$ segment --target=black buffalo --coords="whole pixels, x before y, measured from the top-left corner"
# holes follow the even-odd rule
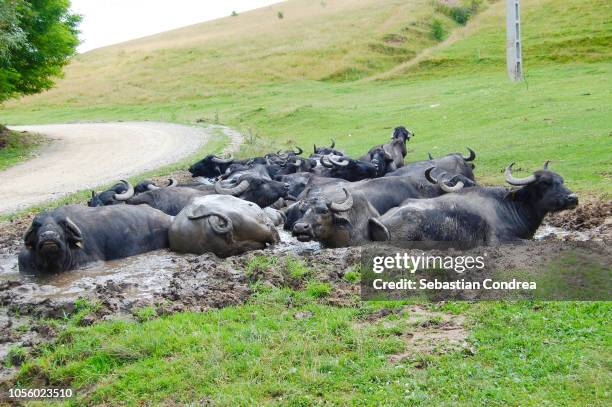
[[[342,189],[345,196],[344,200],[340,202],[333,201],[321,196],[313,197],[304,202],[297,203],[304,205],[304,213],[300,220],[292,226],[292,234],[300,241],[316,240],[326,247],[342,247],[360,244],[373,239],[370,233],[371,225],[377,224],[378,212],[361,193],[351,194],[348,190]],[[381,237],[377,235],[379,240],[388,240],[388,236]],[[379,234],[379,225],[373,229]]]
[[[472,149],[468,148],[470,154],[466,157],[458,153],[449,154],[442,157],[428,160],[418,161],[406,164],[402,167],[392,172],[386,174],[385,177],[410,176],[421,182],[426,181],[424,177],[425,172],[428,168],[435,167],[436,169],[433,175],[437,177],[439,173],[444,172],[455,175],[462,175],[474,181],[474,174],[473,172],[474,166],[473,162],[476,157],[476,153]]]
[[[194,178],[200,176],[202,177],[213,178],[224,174],[227,169],[234,161],[233,157],[226,158],[222,158],[215,155],[211,154],[189,167],[189,171]]]
[[[512,164],[506,168],[506,182],[520,189],[484,187],[477,186],[465,188],[457,192],[431,199],[407,200],[401,207],[391,210],[380,218],[381,223],[393,241],[443,241],[460,242],[466,246],[488,245],[506,242],[513,242],[532,238],[546,214],[576,207],[578,203],[578,197],[567,189],[561,176],[549,170],[547,165],[527,178],[519,179],[512,177]]]
[[[122,179],[120,182],[114,185],[109,189],[100,193],[96,193],[95,191],[91,191],[91,199],[87,201],[88,206],[93,207],[121,204],[130,197],[134,195],[135,191],[129,182]]]
[[[118,259],[168,247],[168,231],[173,218],[157,210],[146,206],[124,206],[87,207],[79,205],[67,205],[49,212],[44,212],[36,216],[24,237],[25,247],[21,250],[18,261],[20,271],[27,273],[53,273],[74,269],[91,262]]]

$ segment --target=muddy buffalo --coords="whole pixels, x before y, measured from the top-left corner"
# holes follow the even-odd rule
[[[146,206],[119,206],[87,207],[79,205],[67,205],[49,212],[44,212],[36,216],[24,237],[24,247],[20,253],[18,262],[20,271],[27,273],[51,273],[71,270],[91,262],[118,259],[168,247],[168,231],[173,218],[157,210]]]
[[[305,206],[304,213],[300,220],[293,225],[292,234],[300,241],[316,240],[326,247],[342,247],[360,244],[372,240],[370,232],[371,225],[378,223],[379,214],[362,193],[352,194],[344,187],[345,200],[338,202],[332,201],[322,196],[312,197],[305,202],[297,203]],[[379,237],[378,240],[388,240],[388,236]],[[378,234],[380,227],[375,228]]]
[[[236,255],[252,250],[263,249],[266,245],[275,243],[280,240],[273,223],[258,205],[227,195],[211,195],[195,199],[181,211],[172,224],[169,233],[170,246],[172,250],[183,253],[189,253],[202,254],[206,252],[212,252],[221,257]]]

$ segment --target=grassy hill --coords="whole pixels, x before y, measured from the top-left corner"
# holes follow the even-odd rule
[[[318,2],[297,0],[89,52],[75,58],[55,90],[8,104],[0,115],[0,121],[15,123],[54,122],[88,120],[149,119],[192,123],[199,119],[228,124],[251,134],[252,142],[242,150],[245,156],[278,146],[320,144],[334,136],[348,153],[357,154],[386,138],[394,125],[405,124],[416,132],[409,158],[421,159],[430,151],[437,156],[469,146],[479,152],[479,176],[486,182],[501,182],[500,169],[514,159],[525,169],[538,168],[544,159],[552,159],[573,188],[586,193],[609,194],[612,156],[610,92],[611,63],[612,5],[608,0],[525,0],[523,6],[526,83],[510,84],[505,75],[504,1],[481,2],[478,12],[464,27],[449,17],[440,4],[463,4],[455,1],[338,0]],[[436,20],[442,27],[444,39],[434,39],[432,27]]]

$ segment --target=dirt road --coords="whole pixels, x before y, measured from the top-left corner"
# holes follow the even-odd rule
[[[219,129],[231,137],[231,145],[235,148],[240,144],[241,138],[240,134],[222,126],[196,127],[165,123],[147,122],[119,122],[115,123],[92,123],[31,126],[12,126],[13,131],[25,130],[44,134],[53,141],[37,153],[37,157],[0,172],[0,213],[8,213],[84,189],[89,189],[149,170],[170,164],[196,151],[210,139],[215,129]]]

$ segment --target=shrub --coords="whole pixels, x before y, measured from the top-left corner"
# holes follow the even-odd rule
[[[438,41],[442,41],[446,37],[446,33],[445,29],[441,20],[436,18],[432,21],[431,28],[432,37]]]
[[[277,14],[278,19],[283,19],[284,17],[284,13],[281,11],[280,10]]]

